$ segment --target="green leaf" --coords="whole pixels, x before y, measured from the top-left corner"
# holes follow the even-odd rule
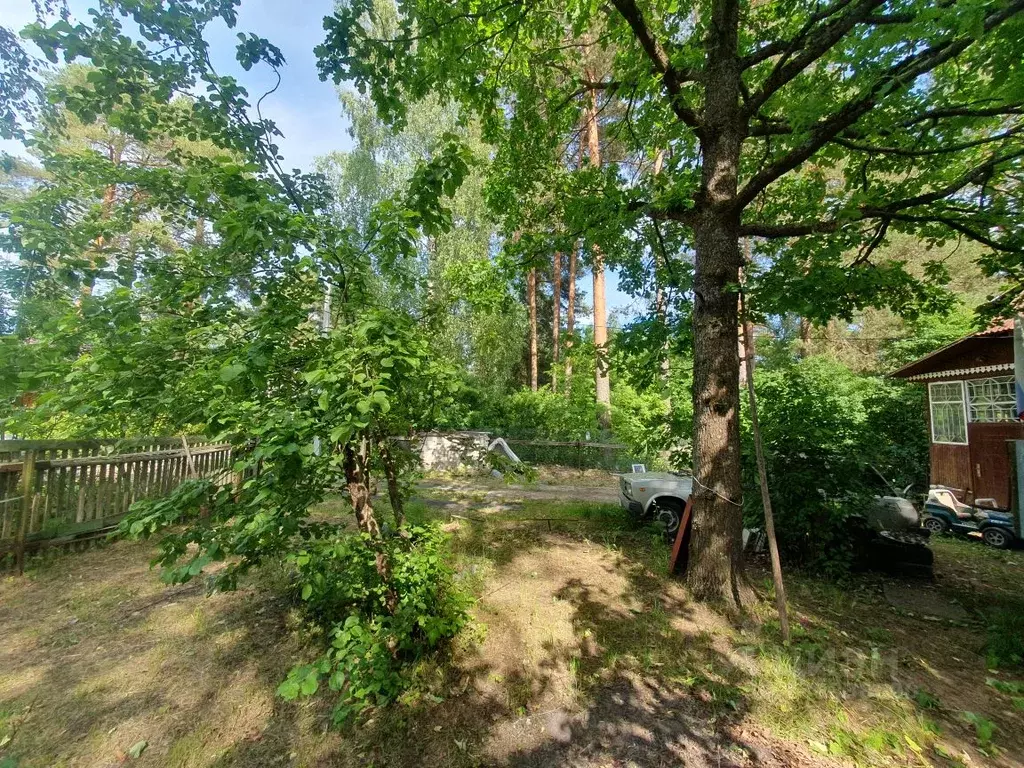
[[[237,378],[246,371],[246,366],[243,364],[237,364],[237,363],[222,367],[219,374],[219,377],[222,382],[227,383]]]
[[[133,759],[137,759],[141,756],[148,746],[148,742],[145,740],[140,740],[130,747],[127,754]]]
[[[301,681],[300,690],[301,695],[306,696],[314,694],[317,690],[319,686],[319,682],[315,670],[311,670],[309,674]]]
[[[283,698],[290,701],[295,699],[298,697],[300,689],[299,682],[290,676],[278,686],[277,693]]]

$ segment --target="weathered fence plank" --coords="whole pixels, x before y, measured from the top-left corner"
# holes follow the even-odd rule
[[[232,457],[231,448],[228,444],[213,444],[200,437],[164,437],[121,440],[0,440],[0,555],[13,552],[18,569],[23,568],[26,549],[64,541],[89,532],[101,530],[119,521],[136,500],[167,494],[188,477],[230,478]]]

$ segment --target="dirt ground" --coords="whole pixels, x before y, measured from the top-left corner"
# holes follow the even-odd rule
[[[417,668],[417,685],[402,702],[339,731],[329,727],[330,700],[284,703],[274,692],[292,662],[307,652],[301,627],[281,588],[283,575],[272,573],[234,593],[206,597],[199,586],[165,587],[148,567],[151,545],[121,542],[39,563],[25,577],[0,580],[0,764],[1,768],[140,766],[609,766],[806,766],[849,765],[1016,766],[1024,764],[1024,724],[1015,699],[985,681],[1014,682],[1014,674],[986,669],[986,634],[977,602],[1020,593],[1024,553],[994,553],[970,542],[936,541],[936,581],[909,585],[929,592],[931,604],[956,603],[968,618],[953,622],[892,606],[885,596],[901,583],[868,575],[839,586],[794,573],[789,580],[796,638],[788,649],[777,643],[769,612],[737,623],[689,600],[684,588],[664,573],[667,549],[651,531],[624,526],[612,508],[553,491],[561,501],[523,497],[513,488],[490,500],[456,499],[487,522],[453,518],[453,556],[461,580],[477,595],[473,624],[446,658]],[[446,518],[449,510],[432,498],[418,506],[416,514]],[[763,563],[754,562],[751,577],[760,585],[768,576]],[[529,520],[546,515],[554,524]]]

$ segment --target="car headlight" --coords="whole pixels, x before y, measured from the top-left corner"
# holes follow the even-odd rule
[[[622,485],[623,494],[627,498],[632,499],[632,489],[631,482],[627,480],[623,480]]]

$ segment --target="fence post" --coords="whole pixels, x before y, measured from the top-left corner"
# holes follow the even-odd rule
[[[21,514],[16,545],[16,566],[18,575],[24,575],[25,548],[29,520],[32,512],[35,496],[34,492],[37,454],[35,450],[26,450],[23,457],[21,484],[22,485]]]

